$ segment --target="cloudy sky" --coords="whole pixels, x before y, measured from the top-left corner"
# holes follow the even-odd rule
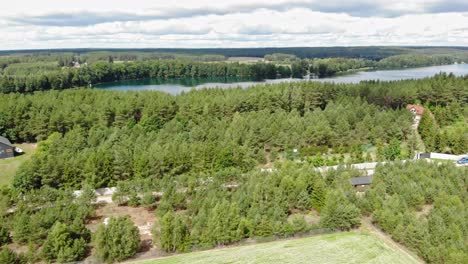
[[[468,46],[468,0],[281,0],[163,0],[80,0],[76,1],[60,0],[0,0],[0,49],[73,48],[113,47],[118,48],[150,48],[173,47],[193,48],[208,47],[267,47],[290,46],[348,46],[371,45],[435,45]]]

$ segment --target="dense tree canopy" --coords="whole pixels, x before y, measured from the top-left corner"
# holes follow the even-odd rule
[[[0,188],[0,243],[15,243],[29,246],[27,259],[31,262],[41,259],[62,262],[83,259],[86,255],[86,248],[92,245],[99,259],[109,262],[123,260],[135,254],[139,245],[138,229],[129,218],[111,218],[108,225],[102,225],[94,235],[94,243],[90,245],[86,223],[94,214],[92,187],[116,186],[115,203],[154,211],[157,222],[153,229],[153,239],[158,248],[168,252],[180,252],[231,244],[246,238],[271,237],[286,237],[322,228],[344,230],[359,226],[362,214],[369,216],[386,232],[431,263],[459,263],[466,258],[466,168],[457,168],[452,165],[422,162],[392,163],[377,167],[372,185],[365,195],[358,196],[349,178],[362,176],[362,172],[343,168],[322,173],[315,170],[318,166],[375,160],[395,160],[408,158],[411,153],[408,149],[416,132],[411,128],[413,117],[405,108],[406,104],[421,103],[427,110],[420,123],[419,132],[427,148],[452,153],[467,153],[466,128],[468,97],[468,78],[442,74],[432,78],[394,82],[366,82],[351,85],[307,82],[256,86],[248,89],[207,89],[174,96],[157,92],[112,92],[87,89],[0,94],[0,134],[16,142],[39,142],[37,151],[30,161],[23,163],[16,175],[11,188]],[[0,258],[18,261],[24,258],[3,247]],[[85,188],[81,196],[72,195],[70,190]],[[375,149],[377,157],[370,156],[366,149]],[[262,172],[259,167],[269,167],[268,171]]]
[[[224,62],[204,63],[192,61],[178,60],[157,60],[153,61],[138,61],[118,63],[100,61],[90,65],[86,64],[79,68],[70,68],[66,67],[53,70],[53,65],[43,71],[31,72],[28,67],[38,70],[41,68],[28,64],[23,67],[17,66],[19,70],[6,70],[0,77],[0,93],[21,92],[19,93],[47,90],[61,90],[73,87],[87,87],[94,84],[122,80],[130,80],[150,78],[158,78],[162,79],[186,77],[225,77],[232,76],[249,77],[261,79],[270,78],[276,78],[278,74],[285,77],[290,77],[290,72],[289,67],[275,66],[275,64],[267,63],[243,64],[235,62],[229,63]]]
[[[412,164],[403,164],[383,165],[375,172],[373,186],[367,193],[363,208],[373,213],[376,223],[386,232],[390,233],[394,239],[414,250],[429,263],[461,263],[468,258],[468,250],[466,240],[468,235],[466,199],[467,195],[466,184],[468,173],[467,168],[456,168],[452,165],[442,164],[432,164],[423,161]]]

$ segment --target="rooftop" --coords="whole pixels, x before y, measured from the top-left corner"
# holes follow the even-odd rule
[[[9,146],[13,147],[13,146],[9,140],[7,138],[0,136],[0,143],[2,143]]]
[[[370,185],[372,182],[372,177],[370,176],[361,176],[363,177],[359,177],[351,178],[350,180],[352,185],[356,186],[359,185]]]
[[[425,110],[423,106],[419,105],[412,105],[410,104],[406,106],[406,110],[407,109],[413,112],[413,113],[417,115],[421,115],[423,114]]]

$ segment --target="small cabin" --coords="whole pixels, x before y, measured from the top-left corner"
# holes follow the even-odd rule
[[[355,177],[350,179],[351,184],[358,190],[356,191],[364,191],[368,185],[370,185],[372,182],[372,176],[362,176],[360,177]]]
[[[8,139],[4,137],[0,136],[0,159],[3,159],[10,158],[14,157],[14,147]]]

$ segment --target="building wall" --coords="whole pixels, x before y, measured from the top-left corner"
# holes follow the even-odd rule
[[[429,153],[420,153],[418,157],[419,159],[424,158],[431,158],[445,160],[451,160],[456,161],[460,159],[466,155],[455,155],[440,153],[435,153],[431,152]]]
[[[12,147],[5,145],[1,143],[0,144],[0,159],[9,158],[14,157],[14,149]]]

